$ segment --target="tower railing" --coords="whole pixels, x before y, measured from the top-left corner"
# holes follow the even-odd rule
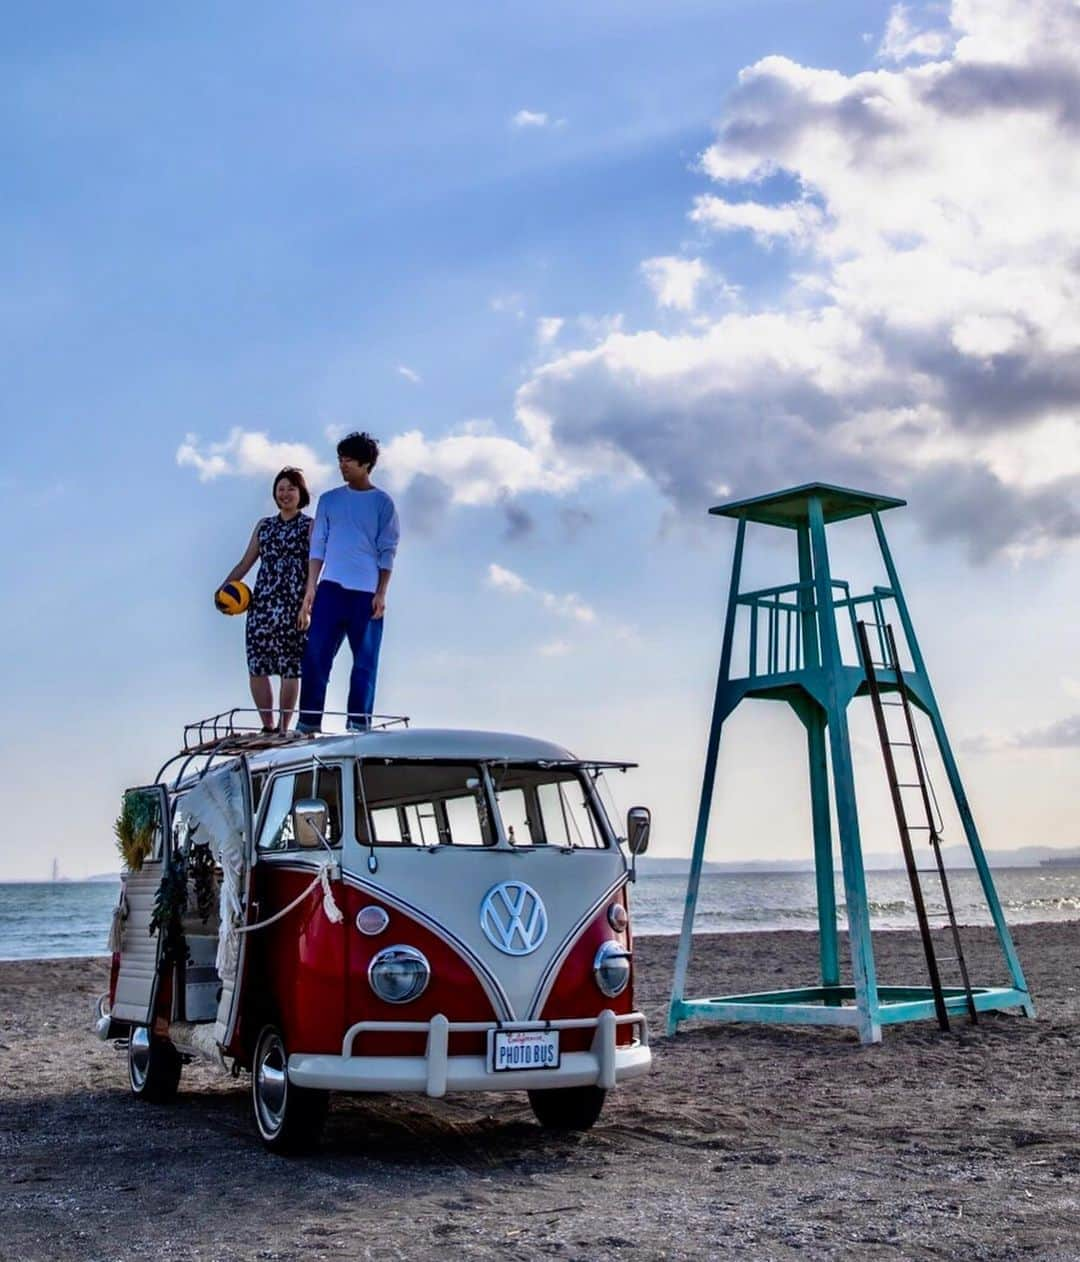
[[[747,677],[752,678],[801,670],[805,660],[802,619],[814,606],[813,583],[798,582],[739,594],[736,605],[749,611]],[[764,669],[759,668],[764,655]]]
[[[746,667],[743,675],[733,669],[732,678],[756,679],[801,671],[812,661],[822,661],[815,582],[807,580],[741,593],[736,598],[737,608],[748,611],[745,621]],[[851,639],[842,644],[844,664],[859,666],[857,624],[861,615],[867,623],[879,666],[890,660],[884,631],[896,602],[896,593],[890,587],[876,586],[868,593],[851,597],[849,582],[832,579],[830,586],[833,593],[832,607],[835,614],[846,611]]]

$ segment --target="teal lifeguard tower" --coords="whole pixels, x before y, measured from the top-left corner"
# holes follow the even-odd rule
[[[710,513],[738,521],[717,684],[668,1022],[669,1035],[687,1020],[793,1023],[853,1027],[864,1044],[880,1041],[883,1025],[933,1017],[946,1029],[951,1016],[1018,1007],[1031,1017],[1035,1011],[983,851],[881,523],[881,513],[905,505],[903,500],[816,483],[711,508]],[[788,703],[806,729],[819,932],[820,984],[751,994],[685,999],[684,993],[722,729],[728,716],[748,697]],[[861,695],[872,703],[927,964],[929,985],[881,986],[877,983],[847,716],[848,704]],[[939,845],[941,826],[912,711],[920,710],[929,720],[1011,980],[1009,987],[971,985]],[[832,523],[869,516],[889,583],[853,597],[846,582],[833,577],[826,533]],[[741,591],[740,583],[748,524],[792,531],[796,545],[798,582],[762,590]],[[832,835],[833,806],[841,856],[850,945],[852,984],[841,984]],[[928,871],[940,880],[953,956],[942,958],[935,944],[919,876]],[[944,985],[940,966],[950,962],[959,984]],[[915,847],[924,841],[930,866],[919,868]]]

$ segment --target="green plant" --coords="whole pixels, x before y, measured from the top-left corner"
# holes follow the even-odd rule
[[[127,869],[132,872],[140,871],[146,858],[153,853],[155,835],[159,822],[158,802],[155,795],[134,791],[124,794],[120,813],[113,826],[119,852]]]
[[[174,964],[188,961],[190,957],[181,922],[187,904],[188,880],[186,857],[182,853],[173,855],[166,865],[155,897],[149,928],[151,936],[158,930],[162,935],[163,941],[162,955],[164,962]]]
[[[198,916],[205,925],[214,909],[214,886],[215,864],[209,846],[191,843],[187,863],[195,896]]]

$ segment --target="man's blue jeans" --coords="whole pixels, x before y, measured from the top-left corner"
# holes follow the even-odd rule
[[[327,687],[334,659],[346,636],[354,657],[347,704],[350,728],[367,728],[367,721],[361,717],[373,712],[377,669],[384,621],[371,619],[373,593],[348,589],[331,581],[322,581],[317,587],[301,669],[301,684],[297,730],[303,732],[320,731]]]

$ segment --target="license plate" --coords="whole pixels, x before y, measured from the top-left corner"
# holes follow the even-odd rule
[[[527,1070],[558,1068],[560,1063],[559,1040],[559,1031],[529,1031],[495,1030],[489,1033],[489,1059],[493,1072],[509,1072]]]

